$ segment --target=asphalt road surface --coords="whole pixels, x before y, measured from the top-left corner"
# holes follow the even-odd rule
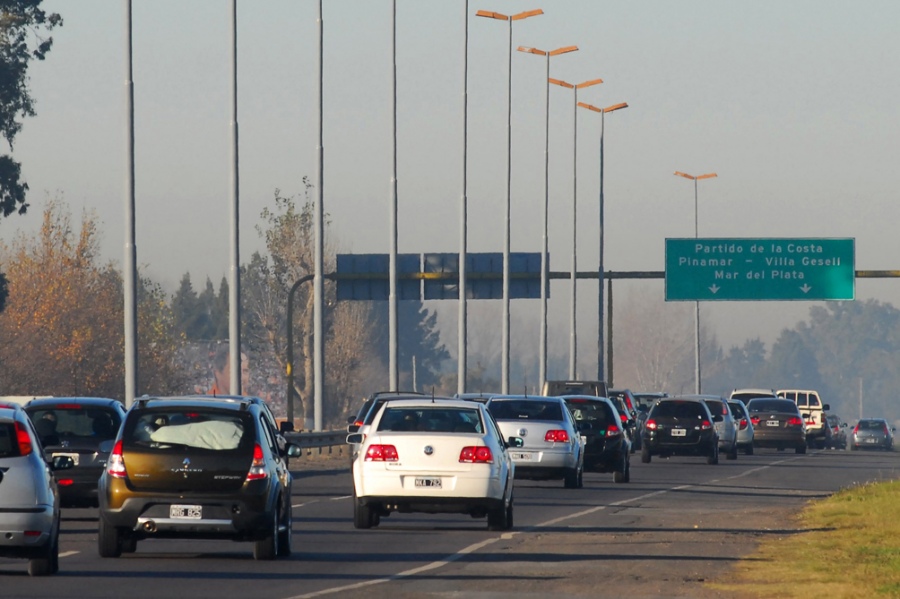
[[[613,484],[611,474],[586,474],[584,489],[564,489],[562,482],[516,481],[514,530],[506,533],[488,532],[485,521],[457,515],[391,515],[377,529],[359,531],[352,528],[351,485],[345,459],[317,462],[294,461],[294,553],[290,558],[271,562],[253,561],[250,543],[164,540],[142,541],[136,552],[113,560],[98,557],[96,509],[63,510],[60,574],[44,578],[27,577],[25,561],[0,559],[0,596],[7,598],[227,598],[376,597],[516,598],[573,596],[596,597],[725,597],[703,586],[705,581],[726,578],[730,567],[754,548],[759,539],[797,533],[792,517],[808,502],[853,484],[900,477],[900,453],[832,451],[812,451],[805,455],[759,449],[755,454],[709,466],[701,458],[654,458],[651,464],[640,464],[639,454],[632,455],[631,483]]]

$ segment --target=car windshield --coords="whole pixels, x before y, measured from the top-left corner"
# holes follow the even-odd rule
[[[563,420],[562,408],[559,402],[528,399],[520,400],[494,400],[489,403],[489,409],[496,420],[525,420],[558,421]]]
[[[699,403],[692,401],[661,401],[656,404],[651,414],[651,417],[663,417],[684,419],[687,418],[695,418],[700,419],[706,417],[705,411]]]
[[[750,413],[771,412],[779,412],[795,414],[799,414],[798,408],[794,402],[790,400],[780,399],[766,399],[758,398],[750,401],[747,406]]]
[[[157,449],[168,449],[185,447],[215,451],[228,451],[249,446],[254,442],[253,428],[243,415],[229,411],[191,410],[152,410],[141,413],[132,421],[122,437],[126,444]]]
[[[477,409],[416,407],[386,407],[377,428],[378,432],[427,432],[450,433],[483,433],[484,429]]]

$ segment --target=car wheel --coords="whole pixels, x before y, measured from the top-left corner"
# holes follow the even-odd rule
[[[487,526],[489,531],[501,531],[509,529],[507,523],[509,512],[506,505],[501,505],[501,506],[488,511],[487,520]]]
[[[354,527],[358,529],[368,529],[372,527],[374,523],[375,515],[372,509],[369,505],[365,505],[361,504],[354,493],[353,497],[354,511]]]
[[[807,449],[806,445],[802,445],[795,448],[796,455],[797,454],[805,454]]]
[[[289,502],[289,500],[283,508],[284,513],[281,524],[279,527],[278,540],[278,557],[285,557],[290,556],[292,552],[292,508]]]
[[[753,455],[754,451],[752,443],[745,448],[745,455]]]
[[[122,536],[117,528],[108,523],[101,514],[98,520],[98,551],[100,556],[106,558],[117,558],[121,556],[122,550]]]
[[[279,552],[279,515],[276,510],[272,515],[270,528],[264,538],[255,541],[253,551],[253,558],[258,561],[267,561],[274,560]]]
[[[121,549],[122,553],[132,553],[136,552],[137,544],[137,540],[134,536],[129,536],[122,539],[121,544]]]
[[[564,479],[564,487],[572,489],[578,488],[579,468],[575,468],[573,469],[568,469],[565,474]]]
[[[56,573],[58,571],[59,533],[57,528],[46,548],[44,555],[29,560],[28,567],[28,574],[31,576],[44,576]]]
[[[641,451],[641,462],[644,463],[650,463],[651,461],[651,454],[648,447],[644,446]]]
[[[711,453],[707,457],[707,464],[714,465],[718,464],[719,460],[719,456],[718,443],[714,443]]]

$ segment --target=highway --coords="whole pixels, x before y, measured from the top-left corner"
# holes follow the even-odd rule
[[[271,562],[254,562],[249,543],[164,540],[142,541],[136,552],[115,560],[98,557],[96,509],[64,509],[59,575],[43,578],[27,577],[24,561],[0,559],[0,594],[5,598],[198,598],[406,597],[542,597],[566,595],[600,597],[720,597],[702,582],[725,576],[731,565],[749,552],[762,537],[794,534],[796,524],[789,518],[807,502],[853,484],[900,477],[900,453],[821,450],[802,455],[759,449],[755,454],[709,466],[700,458],[654,458],[652,464],[640,464],[639,454],[633,454],[631,483],[613,484],[611,474],[586,474],[584,489],[565,490],[561,482],[516,481],[514,530],[507,533],[488,532],[484,521],[463,516],[393,515],[375,529],[363,531],[353,529],[350,503],[351,483],[345,459],[313,463],[294,459],[294,554],[288,559]]]

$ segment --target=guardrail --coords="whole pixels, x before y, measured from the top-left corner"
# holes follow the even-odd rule
[[[285,433],[285,437],[287,441],[295,444],[304,449],[304,453],[308,456],[317,455],[345,455],[347,451],[346,437],[348,433],[345,429],[337,431],[307,432],[294,433],[296,432]]]

